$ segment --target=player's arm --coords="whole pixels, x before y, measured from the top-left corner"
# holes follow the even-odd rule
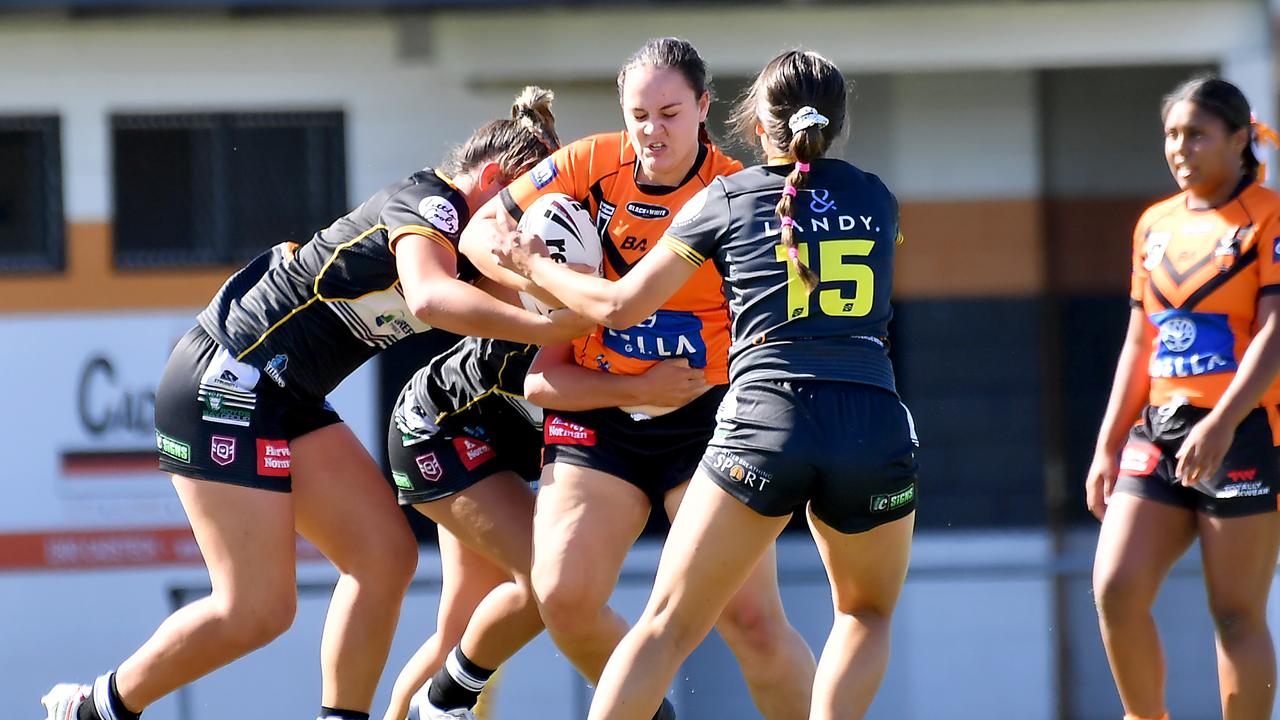
[[[633,326],[651,315],[686,283],[693,274],[716,250],[727,231],[732,216],[724,186],[717,180],[690,199],[676,214],[667,233],[659,241],[660,250],[654,249],[639,260],[625,276],[614,282],[574,272],[554,262],[539,239],[516,235],[501,239],[495,254],[502,265],[526,277],[556,297],[564,306],[608,327],[621,329]]]
[[[656,364],[640,375],[616,375],[582,367],[574,361],[572,346],[565,344],[544,346],[537,355],[525,379],[525,396],[531,403],[550,409],[569,411],[577,411],[608,407],[651,405],[662,407],[680,407],[702,394],[708,388],[703,370],[690,368],[686,359],[667,360]]]
[[[596,324],[565,312],[555,312],[548,316],[539,315],[508,304],[474,286],[456,278],[456,259],[449,245],[432,236],[407,232],[398,238],[395,247],[397,269],[408,308],[423,322],[456,334],[498,338],[527,343],[564,342],[590,333]]]
[[[505,207],[501,196],[494,196],[482,206],[461,233],[459,251],[469,259],[482,274],[513,290],[536,293],[533,283],[528,279],[499,265],[492,251],[502,241],[516,233],[516,221]],[[551,299],[539,296],[545,303]]]

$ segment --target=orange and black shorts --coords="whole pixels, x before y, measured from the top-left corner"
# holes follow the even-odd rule
[[[1146,406],[1143,411],[1142,424],[1135,426],[1122,453],[1119,476],[1114,490],[1217,517],[1235,517],[1277,511],[1277,494],[1280,489],[1280,448],[1276,447],[1272,420],[1265,408],[1256,408],[1240,424],[1221,466],[1212,477],[1192,487],[1183,486],[1176,477],[1177,453],[1190,429],[1210,412],[1206,409],[1177,403],[1159,407]]]

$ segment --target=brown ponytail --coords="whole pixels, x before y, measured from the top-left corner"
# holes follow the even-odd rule
[[[790,260],[809,293],[818,285],[818,276],[800,259],[794,233],[793,206],[799,190],[807,186],[810,162],[824,156],[833,140],[842,131],[846,114],[847,90],[844,78],[837,67],[817,53],[794,50],[782,53],[766,65],[748,91],[737,104],[732,115],[732,122],[749,141],[754,143],[756,125],[762,126],[773,148],[784,149],[796,160],[795,168],[786,178],[782,197],[775,209],[782,222],[781,238]]]
[[[528,86],[515,98],[511,110],[511,119],[494,120],[477,130],[462,146],[452,153],[445,166],[451,174],[463,173],[489,162],[497,162],[508,181],[515,179],[560,147],[560,142],[555,129],[555,119],[550,107],[555,96],[551,91],[535,86]]]

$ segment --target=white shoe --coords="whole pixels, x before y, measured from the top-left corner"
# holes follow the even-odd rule
[[[446,710],[438,708],[431,703],[428,696],[431,681],[430,680],[411,698],[408,716],[408,720],[477,720],[476,716],[472,710],[465,708]]]
[[[87,685],[71,683],[61,683],[56,685],[40,699],[47,711],[46,720],[75,720],[79,705],[90,696],[91,686]]]

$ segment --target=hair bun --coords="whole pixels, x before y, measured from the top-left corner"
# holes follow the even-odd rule
[[[553,150],[559,146],[559,141],[555,131],[555,119],[551,109],[554,92],[531,84],[525,87],[516,97],[512,104],[511,115],[513,120],[530,130],[547,144],[548,148]]]

